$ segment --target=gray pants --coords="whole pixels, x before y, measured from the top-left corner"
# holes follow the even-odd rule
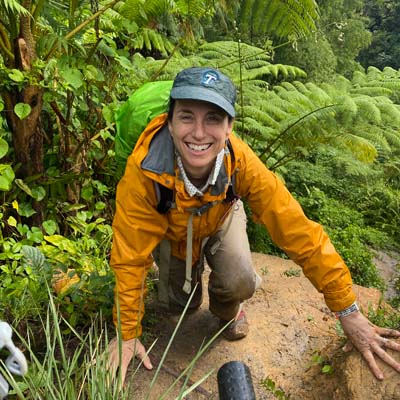
[[[227,321],[235,317],[238,312],[240,303],[252,296],[255,290],[256,276],[253,267],[248,239],[246,231],[246,216],[242,202],[238,201],[234,206],[232,220],[229,215],[224,223],[214,235],[204,240],[200,261],[192,267],[192,290],[198,284],[188,309],[197,309],[202,303],[202,287],[201,280],[204,267],[204,256],[211,269],[208,286],[210,311],[219,318]],[[182,290],[185,279],[185,260],[181,260],[170,255],[169,242],[164,240],[156,249],[152,256],[159,267],[160,278],[159,283],[159,298],[161,305],[171,309],[184,308],[190,296]],[[166,258],[165,254],[169,254]]]

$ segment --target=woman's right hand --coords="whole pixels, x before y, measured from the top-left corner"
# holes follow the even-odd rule
[[[122,340],[121,345],[121,360],[119,360],[119,348],[118,337],[114,337],[110,342],[108,346],[108,368],[112,370],[112,374],[114,377],[119,366],[121,368],[121,372],[122,384],[124,384],[128,368],[129,365],[134,356],[138,357],[142,361],[145,368],[149,370],[153,369],[151,361],[149,357],[146,353],[146,349],[137,337],[126,341]]]

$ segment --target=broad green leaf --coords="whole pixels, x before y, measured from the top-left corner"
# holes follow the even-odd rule
[[[31,207],[33,206],[29,203],[21,203],[18,212],[18,214],[25,217],[29,217],[35,214],[37,212]]]
[[[17,103],[14,107],[14,111],[15,113],[21,120],[27,117],[31,112],[31,107],[29,104],[23,103]]]
[[[32,189],[32,197],[38,201],[40,201],[45,197],[46,193],[45,189],[41,186],[37,186]]]
[[[4,110],[4,103],[2,102],[0,102],[0,112]]]
[[[39,244],[43,241],[43,234],[41,230],[37,227],[32,227],[32,230],[27,233],[27,239]]]
[[[0,164],[0,190],[3,191],[8,191],[11,189],[12,183],[15,177],[15,175],[13,170],[11,166],[6,164]]]
[[[92,65],[88,65],[85,70],[84,73],[86,79],[90,81],[98,81],[103,82],[105,79],[103,74],[101,70]]]
[[[108,124],[113,124],[111,123],[115,122],[115,112],[112,107],[108,106],[110,105],[105,105],[102,109],[102,114],[104,118]]]
[[[83,84],[83,76],[81,72],[77,69],[67,68],[62,73],[62,75],[67,84],[75,89],[76,89],[80,88]]]
[[[93,196],[93,188],[90,186],[86,186],[81,189],[81,196],[84,200],[89,201]]]
[[[8,226],[9,225],[13,227],[16,227],[17,226],[17,222],[15,218],[11,216],[7,219]]]
[[[76,248],[74,247],[74,243],[61,235],[53,235],[49,236],[44,236],[44,239],[50,243],[57,247],[61,250],[64,250],[71,254],[76,254],[77,252]]]
[[[9,191],[11,189],[11,185],[10,181],[5,178],[6,177],[0,176],[0,191]]]
[[[33,197],[32,191],[31,190],[29,186],[21,179],[16,179],[15,182],[20,189],[21,189],[30,196]]]
[[[0,158],[4,157],[7,154],[8,150],[9,147],[7,142],[4,139],[0,138]]]
[[[20,70],[16,69],[12,69],[10,73],[8,75],[9,78],[15,82],[23,82],[24,80],[24,75]]]
[[[47,220],[43,222],[42,225],[45,231],[48,235],[54,235],[57,230],[57,226],[58,228],[56,221],[52,220]]]
[[[132,70],[133,68],[132,64],[128,58],[121,56],[117,56],[115,59],[121,66],[127,70]]]
[[[68,240],[64,236],[60,235],[48,235],[50,236],[45,236],[44,239],[48,242],[52,244],[57,247],[60,246],[63,241]]]
[[[96,202],[95,207],[96,210],[101,210],[105,209],[105,205],[106,206],[104,202],[100,201],[98,202]]]

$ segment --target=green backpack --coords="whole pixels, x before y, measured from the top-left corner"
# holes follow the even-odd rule
[[[173,81],[156,81],[146,83],[136,90],[121,107],[117,110],[115,118],[116,124],[115,149],[115,154],[117,166],[117,172],[118,176],[122,176],[124,172],[128,156],[132,153],[137,140],[147,125],[152,119],[168,110],[169,96]]]

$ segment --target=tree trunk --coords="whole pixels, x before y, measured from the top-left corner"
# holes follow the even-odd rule
[[[2,93],[5,103],[6,109],[10,111],[6,113],[7,122],[12,133],[15,152],[15,160],[19,167],[16,172],[18,177],[23,178],[43,172],[43,137],[40,127],[40,117],[43,103],[42,99],[43,91],[40,86],[27,84],[21,89],[13,87],[9,90]],[[27,16],[21,15],[19,23],[19,36],[14,43],[14,68],[23,71],[31,71],[33,61],[37,58],[36,51],[36,43],[31,31],[31,15]],[[14,113],[14,106],[19,103],[25,103],[30,105],[31,109],[31,114],[22,120]],[[31,10],[31,0],[25,0],[21,3],[27,10]],[[38,75],[37,80],[41,80]]]
[[[42,174],[44,169],[43,162],[43,136],[40,124],[40,117],[43,105],[43,90],[40,86],[32,84],[27,84],[21,89],[16,86],[12,86],[9,90],[5,90],[2,94],[5,104],[7,112],[6,117],[8,125],[12,133],[15,156],[15,161],[17,165],[16,176],[20,178],[25,178],[34,175],[38,175]],[[31,31],[31,15],[27,16],[20,15],[19,36],[14,43],[14,68],[23,71],[31,71],[33,62],[37,58],[36,49],[36,44]],[[14,106],[19,103],[25,103],[30,105],[31,111],[27,117],[21,120],[14,112]],[[39,204],[32,204],[37,213],[35,217],[35,223],[40,223],[42,219],[42,211]],[[25,0],[22,4],[27,10],[31,10],[31,0]],[[41,77],[36,75],[35,80],[40,81]]]

